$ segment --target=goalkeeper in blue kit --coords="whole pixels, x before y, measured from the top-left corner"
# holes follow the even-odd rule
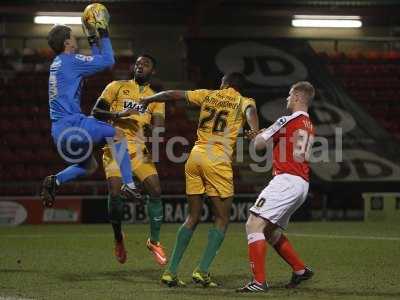
[[[131,164],[126,142],[123,132],[106,123],[82,114],[80,106],[81,91],[84,78],[104,70],[113,66],[115,62],[111,42],[109,38],[108,20],[99,23],[95,27],[85,23],[83,24],[93,55],[87,56],[76,54],[77,42],[70,27],[63,25],[55,25],[48,34],[48,43],[56,55],[50,67],[49,82],[49,101],[51,125],[51,135],[59,153],[69,166],[55,175],[47,176],[43,181],[41,193],[41,198],[44,206],[49,207],[53,206],[57,188],[62,184],[83,176],[92,174],[97,168],[97,163],[92,154],[94,148],[103,147],[106,143],[110,144],[113,155],[119,166],[124,184],[121,188],[121,197],[125,199],[141,200],[141,195],[133,182]],[[132,114],[132,111],[116,112],[116,118],[122,118]]]

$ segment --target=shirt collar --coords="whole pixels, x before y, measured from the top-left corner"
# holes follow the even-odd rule
[[[303,111],[297,111],[291,114],[293,115],[290,116],[295,117],[296,117],[300,115],[305,115],[303,116],[309,117],[309,114],[307,112]]]
[[[136,81],[133,79],[131,79],[131,82],[139,86],[145,87],[149,87],[150,85],[150,83],[149,82],[145,83],[147,84],[141,85]]]

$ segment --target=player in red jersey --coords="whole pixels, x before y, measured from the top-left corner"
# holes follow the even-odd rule
[[[256,202],[250,209],[250,215],[246,224],[246,229],[248,241],[248,252],[253,280],[236,291],[241,292],[260,292],[267,291],[268,287],[266,280],[265,263],[267,248],[266,240],[293,269],[292,277],[287,287],[296,287],[299,283],[312,277],[313,273],[301,260],[286,237],[281,230],[286,229],[291,216],[302,204],[306,198],[309,186],[309,170],[308,159],[314,136],[314,128],[307,112],[315,93],[313,86],[308,82],[303,81],[295,84],[291,87],[287,101],[287,108],[292,115],[280,117],[274,124],[258,133],[250,132],[249,137],[255,137],[254,142],[256,149],[264,149],[269,141],[273,141],[273,178],[260,194]]]

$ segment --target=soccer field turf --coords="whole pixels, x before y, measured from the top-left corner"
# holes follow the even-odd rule
[[[191,272],[198,262],[205,245],[210,224],[201,224],[193,237],[180,267],[180,278],[190,284],[184,288],[168,288],[160,285],[159,280],[162,269],[156,265],[145,246],[147,235],[148,225],[125,225],[125,232],[127,236],[128,260],[123,266],[117,263],[112,252],[113,242],[110,225],[51,225],[11,227],[0,227],[0,300],[6,297],[36,299],[218,299],[259,299],[263,298],[278,299],[400,299],[400,224],[340,222],[328,223],[296,223],[290,224],[288,236],[304,260],[316,273],[313,279],[305,283],[296,289],[288,290],[283,287],[290,277],[291,273],[290,268],[268,247],[267,270],[268,278],[271,288],[268,293],[253,295],[236,294],[234,289],[246,283],[250,276],[247,258],[247,244],[244,231],[244,224],[231,224],[223,245],[211,269],[212,274],[222,287],[212,289],[205,289],[190,283]],[[162,231],[162,239],[169,255],[174,242],[176,231],[179,225],[164,225]]]

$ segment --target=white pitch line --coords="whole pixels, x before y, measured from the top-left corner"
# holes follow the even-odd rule
[[[312,238],[333,239],[341,239],[364,240],[373,240],[394,241],[400,241],[400,237],[376,236],[366,236],[344,235],[322,234],[292,233],[288,232],[289,236]],[[107,233],[101,234],[102,233],[92,234],[94,233],[88,234],[65,234],[61,233],[59,234],[47,234],[49,235],[43,234],[8,234],[2,235],[2,238],[56,238],[61,236],[64,237],[68,237],[75,238],[79,237],[84,238],[89,238],[108,237],[112,235]]]
[[[313,234],[293,233],[288,233],[288,235],[293,236],[303,237],[318,238],[339,239],[343,239],[364,240],[375,240],[396,241],[400,241],[400,237],[389,237],[369,236],[364,236],[344,235],[333,235],[327,234],[329,235],[321,234]]]
[[[7,297],[1,296],[0,295],[0,300],[33,300],[33,298],[25,298],[13,297],[5,296]]]
[[[64,233],[56,234],[29,234],[24,233],[20,234],[10,234],[2,235],[2,237],[7,238],[48,238],[65,237],[69,237],[74,238],[78,237],[87,238],[92,238],[103,237],[112,236],[112,234],[105,233],[103,234],[100,233],[96,234],[81,234],[83,233],[75,234],[62,234]],[[1,297],[0,300],[2,300]]]

